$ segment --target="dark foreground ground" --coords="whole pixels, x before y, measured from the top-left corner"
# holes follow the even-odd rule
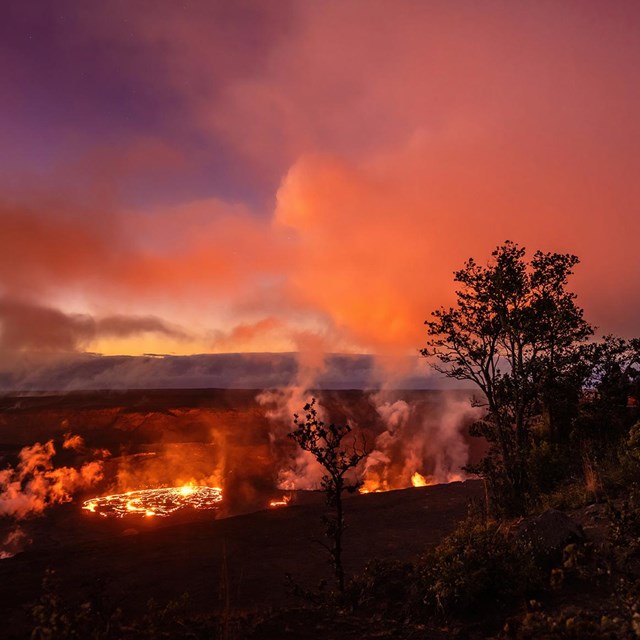
[[[25,552],[0,562],[0,618],[3,622],[0,637],[13,638],[27,637],[33,625],[29,614],[30,606],[39,596],[46,569],[54,569],[59,582],[58,594],[65,600],[79,602],[99,584],[105,597],[128,613],[143,612],[150,597],[161,603],[176,599],[187,592],[194,612],[210,613],[221,608],[221,600],[227,592],[233,611],[271,610],[296,603],[284,580],[287,573],[302,587],[315,588],[321,579],[331,577],[324,550],[313,539],[322,539],[320,518],[325,509],[318,496],[306,496],[307,503],[216,520],[208,518],[174,524],[168,520],[139,519],[111,521],[82,512],[77,504],[60,506],[29,526],[37,539]],[[359,571],[372,558],[411,559],[439,541],[466,514],[469,501],[482,496],[481,482],[468,482],[355,496],[348,499],[345,562],[348,572]]]

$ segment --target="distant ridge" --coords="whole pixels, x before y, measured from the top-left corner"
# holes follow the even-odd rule
[[[0,370],[0,392],[34,392],[95,390],[156,389],[260,389],[281,387],[297,384],[300,370],[298,354],[292,353],[225,353],[181,356],[149,354],[141,356],[104,356],[96,354],[77,354],[44,358],[31,357],[10,369]],[[327,354],[316,378],[304,383],[318,389],[370,389],[385,386],[400,389],[423,389],[438,388],[443,381],[432,375],[425,362],[418,357],[408,357],[400,375],[392,375],[382,367],[375,356],[363,354]]]

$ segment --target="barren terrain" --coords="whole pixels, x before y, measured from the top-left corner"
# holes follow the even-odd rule
[[[17,523],[31,541],[21,553],[0,562],[0,584],[4,585],[0,611],[8,637],[21,637],[29,630],[28,606],[37,598],[46,569],[56,570],[62,597],[77,602],[99,584],[106,597],[126,612],[142,611],[150,597],[164,603],[187,593],[195,611],[210,612],[221,606],[220,591],[228,593],[232,610],[251,611],[292,602],[285,583],[285,573],[309,589],[331,575],[324,550],[314,542],[322,538],[321,517],[325,509],[322,495],[312,491],[287,492],[292,500],[287,508],[268,509],[268,501],[284,494],[276,487],[280,452],[269,437],[275,427],[255,401],[256,391],[220,391],[168,392],[164,391],[4,398],[1,417],[2,466],[12,463],[21,447],[71,432],[83,436],[87,448],[107,448],[112,454],[106,459],[104,483],[66,504],[51,506],[40,515],[29,517]],[[481,498],[482,488],[477,480],[348,497],[345,562],[348,572],[358,571],[372,558],[410,559],[441,539],[465,515],[469,500]],[[224,485],[225,497],[220,511],[182,512],[167,518],[126,517],[121,519],[102,518],[81,509],[82,499],[114,488],[119,483],[153,478],[166,485],[187,469],[196,474],[216,469]],[[382,428],[364,392],[325,393],[323,403],[365,427],[370,439]],[[425,411],[437,400],[427,392],[410,392],[409,400],[421,403]],[[65,464],[73,464],[77,453],[63,452]],[[7,517],[0,520],[4,532],[16,523]]]

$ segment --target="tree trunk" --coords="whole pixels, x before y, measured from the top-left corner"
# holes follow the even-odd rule
[[[342,563],[342,549],[343,519],[342,486],[340,485],[336,487],[336,524],[334,544],[334,561],[336,578],[340,595],[344,593],[344,571]]]

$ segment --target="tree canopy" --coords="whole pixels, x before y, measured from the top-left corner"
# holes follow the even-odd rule
[[[525,460],[529,450],[531,429],[534,422],[544,425],[554,437],[562,437],[561,417],[569,410],[568,404],[576,404],[579,391],[590,370],[585,362],[586,342],[594,330],[583,318],[583,311],[576,303],[576,296],[566,287],[579,258],[571,254],[536,252],[528,262],[525,248],[508,241],[494,250],[486,267],[471,259],[453,277],[458,284],[455,306],[434,310],[431,320],[426,321],[428,340],[421,353],[430,358],[435,369],[451,378],[473,382],[481,392],[480,403],[487,407],[487,415],[475,427],[476,433],[485,437],[491,445],[490,454],[483,462],[482,474],[491,479],[495,489],[509,490],[515,507],[522,502],[529,488]]]

